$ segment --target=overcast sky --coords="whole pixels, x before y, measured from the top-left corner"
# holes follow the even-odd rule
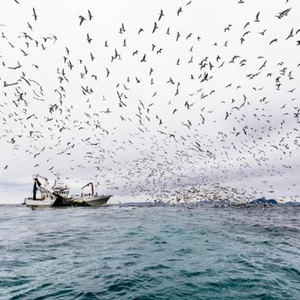
[[[54,181],[56,171],[60,172],[73,189],[77,190],[92,179],[100,182],[99,192],[126,195],[160,195],[193,187],[200,191],[205,189],[203,196],[220,191],[220,185],[235,194],[279,198],[299,195],[299,137],[300,108],[299,103],[300,43],[299,0],[275,0],[146,1],[131,0],[89,1],[70,0],[58,1],[5,0],[0,5],[0,83],[1,89],[0,104],[1,132],[0,139],[0,203],[20,202],[31,193],[32,175],[39,173]]]

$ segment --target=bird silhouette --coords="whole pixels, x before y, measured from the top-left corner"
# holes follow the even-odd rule
[[[93,16],[90,11],[89,9],[88,12],[89,20],[92,20]]]
[[[177,15],[178,17],[181,12],[182,14],[183,9],[182,11],[182,7],[179,7],[177,11]]]
[[[86,19],[86,18],[80,15],[79,17],[80,21],[79,25],[81,26]]]
[[[254,22],[259,22],[260,21],[259,18],[260,13],[259,11],[256,15]]]
[[[161,8],[158,20],[159,22],[164,15],[163,11]]]
[[[37,21],[37,16],[34,6],[33,8],[33,16],[35,21]]]

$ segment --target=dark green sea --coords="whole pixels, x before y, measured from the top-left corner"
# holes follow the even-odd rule
[[[110,206],[99,208],[82,207],[54,208],[32,210],[23,206],[0,206],[0,299],[172,299],[300,299],[300,207],[278,205],[271,207],[256,205],[250,207],[215,207],[211,205],[205,205],[192,208],[173,206]]]

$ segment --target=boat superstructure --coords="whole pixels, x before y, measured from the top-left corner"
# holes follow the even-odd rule
[[[33,175],[33,193],[32,197],[25,198],[23,203],[27,205],[26,206],[34,208],[39,207],[49,207],[53,206],[59,195],[59,193],[54,193],[52,189],[49,186],[49,182],[47,178],[41,175],[37,174],[38,175]],[[43,180],[43,183],[40,181]]]
[[[56,177],[54,184],[51,189],[54,194],[57,194],[62,197],[67,199],[67,198],[71,197],[69,195],[70,191],[70,187],[62,181],[61,177],[59,173],[58,174],[57,172]]]
[[[94,191],[94,184],[91,182],[89,182],[81,188],[82,192],[81,191],[81,196],[75,199],[74,201],[77,203],[84,203],[89,206],[102,206],[106,204],[108,200],[113,196],[111,195],[101,195]],[[84,194],[83,189],[87,187],[89,187],[91,188],[91,192],[89,193],[85,193]]]

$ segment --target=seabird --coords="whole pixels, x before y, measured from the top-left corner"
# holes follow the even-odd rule
[[[177,15],[178,17],[181,12],[182,14],[182,7],[178,7],[180,8],[177,10]]]
[[[255,18],[254,22],[259,22],[260,20],[259,21],[259,16],[260,12],[258,12]]]
[[[164,16],[162,8],[159,15],[158,21],[160,21],[163,16]]]
[[[86,20],[85,17],[84,17],[80,15],[79,17],[80,21],[79,25],[81,26],[84,20]]]
[[[88,12],[89,20],[92,20],[93,17],[89,9]]]
[[[144,54],[144,55],[140,62],[146,62],[146,54]]]
[[[34,6],[33,8],[33,16],[35,21],[37,21],[37,16]]]
[[[154,21],[154,25],[153,29],[152,34],[157,30],[155,29],[158,29],[157,23],[155,22]]]

